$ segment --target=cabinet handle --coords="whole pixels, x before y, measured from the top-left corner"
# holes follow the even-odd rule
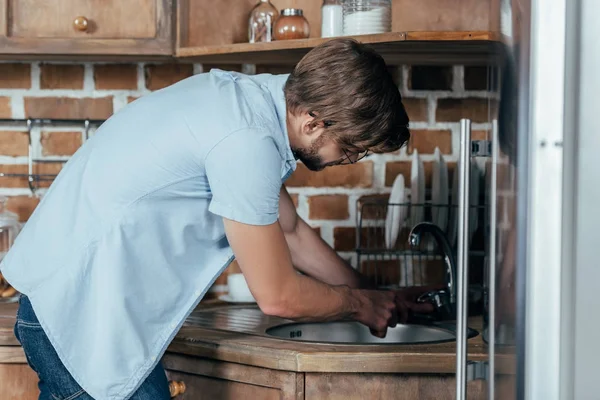
[[[186,390],[186,386],[184,382],[182,381],[169,381],[169,389],[171,398],[173,398],[179,395],[184,393]]]
[[[456,400],[466,400],[467,340],[468,296],[469,243],[470,217],[470,181],[471,131],[471,121],[467,119],[460,119],[460,150],[458,170],[459,176],[458,229],[457,267],[457,316],[456,320],[457,326],[456,363]]]
[[[73,24],[74,28],[79,31],[85,32],[88,28],[88,20],[85,16],[79,16],[74,19]]]

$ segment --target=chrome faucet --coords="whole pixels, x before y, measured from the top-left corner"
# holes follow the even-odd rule
[[[443,255],[445,267],[445,283],[446,287],[444,289],[432,291],[425,293],[418,298],[416,302],[427,302],[432,303],[438,312],[442,313],[444,317],[449,318],[454,316],[456,308],[456,285],[457,271],[456,264],[451,245],[443,231],[435,224],[428,222],[423,222],[414,226],[410,232],[409,237],[409,244],[412,248],[420,245],[422,233],[430,233],[437,242],[437,246],[441,251]]]

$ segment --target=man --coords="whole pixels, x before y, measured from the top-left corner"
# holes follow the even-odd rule
[[[300,160],[311,170],[356,162],[369,152],[380,153],[398,150],[409,139],[408,119],[398,92],[381,56],[352,40],[332,40],[307,53],[290,76],[257,75],[251,76],[217,70],[200,74],[139,99],[111,117],[67,163],[24,228],[2,265],[2,273],[22,295],[15,331],[33,368],[38,373],[42,399],[169,399],[168,384],[159,359],[185,319],[235,255],[262,312],[296,320],[326,321],[349,317],[369,326],[377,336],[384,336],[388,326],[396,325],[398,311],[403,322],[409,310],[428,311],[406,300],[404,292],[366,290],[361,275],[350,267],[298,217],[283,183]]]

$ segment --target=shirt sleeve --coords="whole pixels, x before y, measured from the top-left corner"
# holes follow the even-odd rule
[[[209,207],[211,213],[242,223],[253,225],[268,225],[273,223],[278,219],[279,203],[279,196],[282,183],[280,174],[282,164],[280,155],[273,138],[263,132],[253,129],[244,129],[231,134],[220,142],[207,154],[205,166],[212,197]]]

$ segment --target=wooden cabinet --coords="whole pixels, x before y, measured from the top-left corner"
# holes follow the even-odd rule
[[[171,353],[167,353],[163,359],[163,364],[170,380],[185,383],[185,392],[174,398],[178,400],[238,400],[242,399],[281,400],[318,400],[323,399],[342,400],[387,399],[399,398],[409,400],[429,399],[444,400],[451,400],[455,398],[455,379],[453,374],[361,373],[310,373],[275,370],[199,357]],[[514,397],[514,375],[497,376],[497,399],[501,400]],[[482,400],[487,398],[486,382],[481,379],[467,383],[468,400]]]
[[[0,52],[6,54],[90,55],[171,56],[173,51],[172,38],[173,0],[58,0],[52,1],[30,0],[0,0]]]

